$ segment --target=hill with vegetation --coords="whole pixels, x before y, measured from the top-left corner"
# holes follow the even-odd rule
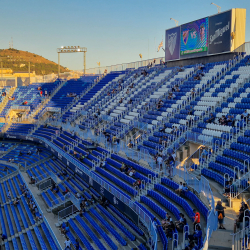
[[[58,72],[58,64],[43,57],[39,55],[25,51],[13,49],[0,49],[0,58],[3,62],[3,68],[9,68],[13,70],[13,72],[28,72],[28,65],[30,61],[30,71],[33,72],[34,70],[37,75],[45,75]],[[60,66],[60,71],[61,73],[70,71],[65,67]]]

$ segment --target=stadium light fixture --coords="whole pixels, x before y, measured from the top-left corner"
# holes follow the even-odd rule
[[[174,21],[176,26],[178,26],[178,21],[172,18],[169,19]]]
[[[212,2],[211,5],[215,5],[217,8],[218,13],[222,12],[221,11],[221,7],[216,4]]]
[[[84,54],[84,63],[83,61],[84,69],[84,75],[86,72],[86,55],[87,49],[86,47],[76,46],[61,46],[61,48],[57,48],[58,58],[58,78],[60,78],[60,54],[63,53],[72,53],[83,52]]]

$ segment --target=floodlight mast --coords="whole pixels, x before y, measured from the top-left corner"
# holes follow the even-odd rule
[[[176,26],[178,26],[178,21],[172,18],[169,19],[174,21]]]
[[[221,7],[218,5],[212,2],[211,5],[215,5],[217,8],[218,13],[222,12],[221,11]]]
[[[86,47],[74,46],[62,46],[61,48],[57,48],[58,58],[58,78],[60,78],[60,53],[72,53],[83,52],[84,54],[83,67],[84,65],[84,76],[86,73],[86,55],[87,49]]]

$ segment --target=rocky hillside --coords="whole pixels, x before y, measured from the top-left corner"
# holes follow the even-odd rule
[[[13,72],[28,72],[28,62],[32,63],[31,64],[31,69],[30,67],[31,72],[35,71],[37,75],[45,75],[58,72],[58,64],[43,57],[30,52],[13,49],[0,49],[0,58],[2,59],[3,63],[3,68],[9,68],[13,70]],[[60,72],[65,72],[70,71],[66,68],[61,66],[60,68]]]

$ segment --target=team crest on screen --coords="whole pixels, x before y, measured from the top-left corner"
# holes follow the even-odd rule
[[[173,55],[174,51],[176,45],[177,33],[173,33],[169,35],[168,36],[168,47],[171,55]]]
[[[184,44],[186,45],[188,40],[189,34],[189,30],[184,31],[182,32],[183,40]]]

